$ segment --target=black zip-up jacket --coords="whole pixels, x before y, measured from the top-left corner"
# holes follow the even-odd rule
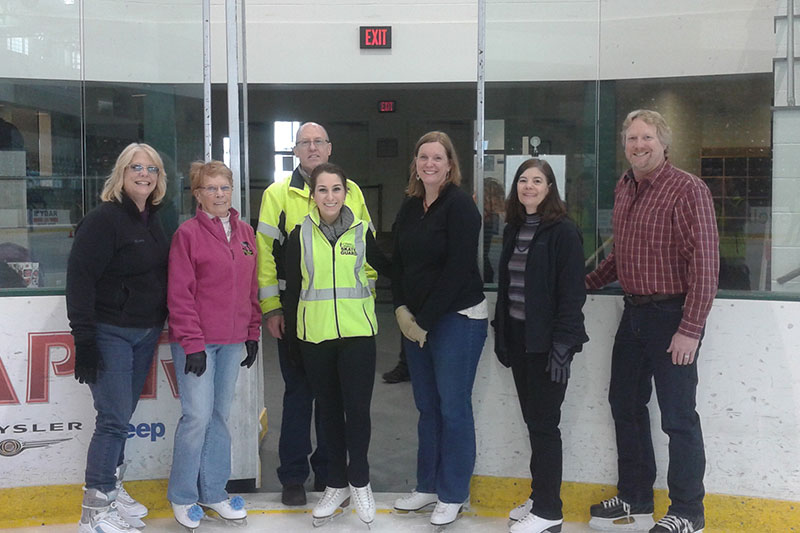
[[[471,196],[454,184],[448,184],[425,213],[422,198],[410,197],[404,201],[395,220],[392,287],[394,306],[406,305],[422,329],[429,331],[444,314],[459,311],[476,305],[484,299],[483,286],[477,263],[479,234],[481,222],[481,216]]]
[[[525,273],[525,353],[548,353],[554,342],[568,346],[577,351],[582,351],[582,345],[589,340],[585,330],[582,310],[586,297],[584,281],[584,264],[581,233],[572,221],[565,217],[554,221],[542,223],[537,230],[528,249]],[[508,309],[508,290],[510,281],[508,265],[516,243],[519,227],[508,225],[504,229],[502,250],[499,263],[498,295],[493,324],[495,328],[495,351],[501,362],[508,361],[507,326],[509,318]]]
[[[148,204],[149,216],[145,225],[135,203],[123,193],[123,202],[103,202],[87,214],[77,226],[67,268],[66,297],[68,317],[76,343],[95,341],[95,324],[99,322],[124,327],[146,328],[162,326],[167,315],[166,296],[169,243],[156,212],[158,207]]]

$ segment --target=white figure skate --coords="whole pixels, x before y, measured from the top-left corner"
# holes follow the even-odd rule
[[[170,502],[171,504],[176,521],[190,533],[195,531],[199,526],[201,521],[204,516],[204,511],[196,504],[178,504]]]
[[[326,487],[322,497],[315,506],[312,512],[313,527],[319,527],[327,523],[337,517],[342,515],[344,511],[350,504],[350,488],[349,487],[339,488]]]
[[[106,494],[96,489],[84,489],[81,517],[79,523],[79,533],[141,533],[141,531],[130,524],[119,514],[115,500],[117,491],[112,491]]]
[[[370,525],[373,521],[376,513],[376,508],[374,498],[369,482],[366,486],[358,488],[350,485],[350,491],[355,504],[356,511],[360,519],[371,529]]]
[[[240,496],[233,496],[235,497],[215,503],[198,503],[201,507],[212,510],[223,520],[228,523],[239,526],[243,526],[247,524],[247,512],[245,508],[245,500]]]

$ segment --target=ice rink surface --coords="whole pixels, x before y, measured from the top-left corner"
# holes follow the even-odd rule
[[[313,527],[311,513],[314,504],[319,497],[319,493],[308,493],[309,505],[303,508],[286,508],[279,503],[280,493],[258,493],[241,495],[246,499],[249,513],[246,526],[229,525],[214,518],[204,519],[196,533],[252,533],[307,533],[432,533],[437,531],[429,522],[430,514],[396,514],[390,511],[392,503],[399,494],[375,493],[378,512],[370,528],[360,521],[351,506],[340,516],[320,527]],[[467,509],[459,518],[445,529],[445,533],[499,533],[508,531],[508,519],[479,517]],[[163,518],[145,519],[147,525],[142,533],[183,533],[187,531],[172,518]],[[77,523],[57,525],[20,528],[1,530],[17,533],[73,533],[77,531]],[[564,525],[561,533],[581,533],[591,531],[586,524],[569,523]]]

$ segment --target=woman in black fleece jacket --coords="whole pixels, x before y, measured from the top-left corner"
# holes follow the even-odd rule
[[[506,223],[499,266],[498,300],[495,310],[495,351],[502,364],[511,367],[524,419],[528,428],[532,452],[530,466],[532,478],[530,499],[510,512],[510,518],[518,522],[509,528],[512,533],[560,532],[563,519],[560,492],[562,477],[562,445],[559,427],[561,406],[564,400],[572,357],[587,341],[582,310],[585,299],[582,235],[573,222],[566,217],[566,207],[560,198],[552,168],[545,160],[529,159],[521,164],[515,175],[506,204]]]
[[[113,531],[137,532],[148,509],[128,495],[121,483],[124,466],[124,453],[129,421],[135,409],[153,359],[155,348],[167,314],[166,299],[168,242],[156,212],[166,193],[166,176],[160,156],[150,145],[132,143],[121,152],[101,194],[101,203],[78,224],[68,262],[66,294],[67,310],[75,346],[75,378],[89,385],[97,412],[95,429],[88,450],[82,514],[78,532]]]
[[[408,188],[409,197],[400,208],[395,224],[393,296],[397,319],[403,334],[415,402],[420,414],[418,425],[419,444],[416,491],[395,501],[395,509],[402,511],[412,511],[436,504],[430,520],[433,525],[443,525],[454,521],[469,494],[469,484],[474,465],[476,450],[471,394],[478,362],[487,333],[487,308],[478,267],[478,245],[481,217],[470,195],[459,187],[461,177],[457,158],[451,139],[443,132],[429,132],[417,141]]]

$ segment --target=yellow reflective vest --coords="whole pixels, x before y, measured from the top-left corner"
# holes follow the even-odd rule
[[[285,289],[284,250],[285,240],[294,228],[301,223],[314,206],[308,186],[296,168],[292,175],[284,180],[273,183],[263,192],[256,235],[259,293],[259,301],[263,313],[268,313],[281,308],[280,293]],[[345,203],[352,211],[356,219],[366,221],[374,233],[370,216],[361,190],[355,182],[348,180],[347,184],[348,188]],[[378,273],[368,266],[368,276],[374,286]]]
[[[366,269],[366,239],[369,228],[366,222],[356,218],[349,228],[332,245],[319,227],[319,212],[315,207],[299,228],[301,284],[297,312],[297,338],[302,341],[317,343],[334,339],[376,335],[378,330],[374,301]]]

